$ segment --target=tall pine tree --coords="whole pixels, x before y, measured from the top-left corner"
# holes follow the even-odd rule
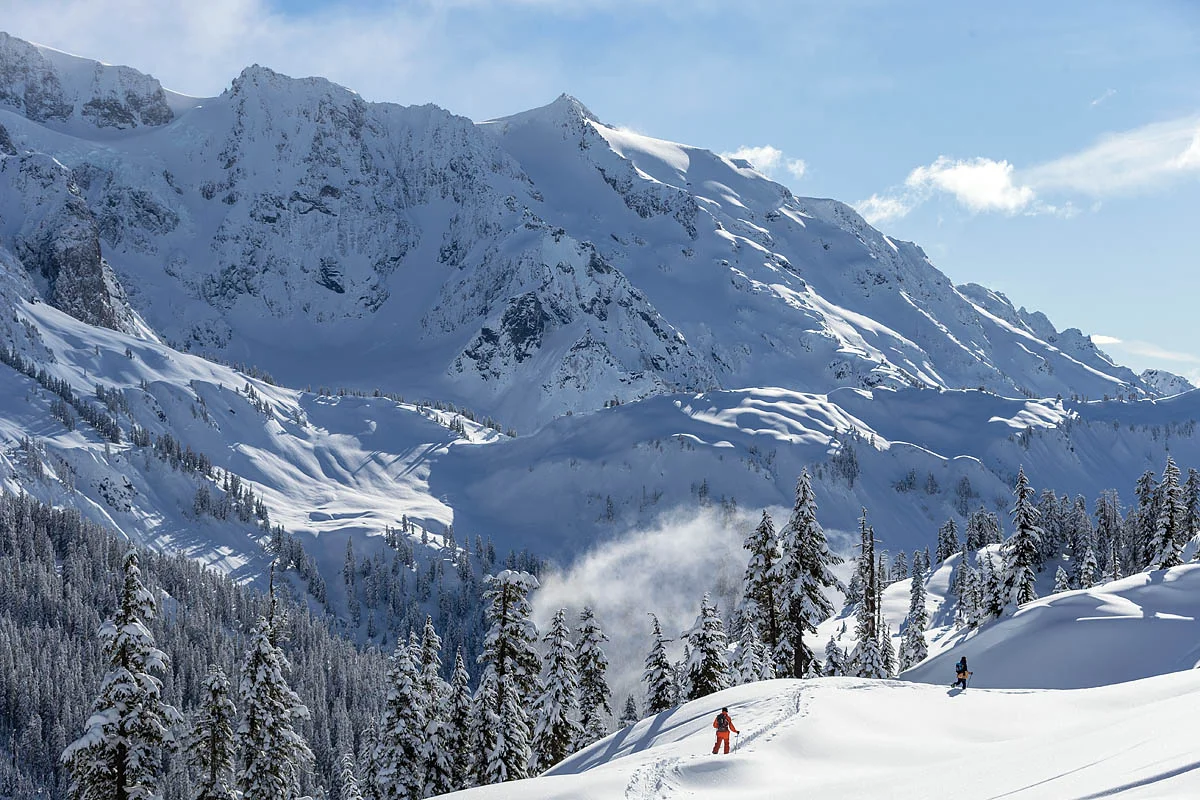
[[[167,660],[146,626],[156,607],[153,594],[142,585],[136,552],[131,550],[124,559],[123,585],[116,616],[102,625],[98,634],[109,667],[81,737],[66,748],[62,758],[71,775],[70,795],[75,800],[155,800],[161,796],[157,784],[162,751],[174,746],[170,727],[183,719],[176,709],[162,701],[162,682],[154,673],[166,671]]]
[[[1167,569],[1182,564],[1180,555],[1185,541],[1184,532],[1187,510],[1184,504],[1179,471],[1172,457],[1168,456],[1161,481],[1159,485],[1159,510],[1153,535],[1150,541],[1151,563],[1155,569]]]
[[[928,616],[926,608],[926,590],[924,573],[915,570],[911,580],[910,607],[904,625],[904,631],[900,655],[900,671],[907,669],[926,659],[928,651],[924,633],[928,625]]]
[[[609,733],[607,719],[612,715],[610,688],[607,683],[608,661],[603,649],[603,643],[609,640],[596,621],[593,609],[585,606],[580,615],[579,641],[577,649],[579,676],[579,701],[581,720],[581,734],[576,746],[581,747],[596,741]]]
[[[781,629],[781,618],[783,611],[783,593],[780,573],[777,566],[782,557],[779,539],[770,515],[764,510],[759,524],[746,538],[744,548],[750,555],[744,577],[744,605],[747,615],[751,617],[762,641],[773,656],[778,651]]]
[[[674,666],[666,650],[666,645],[671,641],[663,635],[658,618],[651,613],[652,625],[652,646],[645,660],[645,668],[642,678],[647,687],[645,708],[647,714],[654,715],[671,709],[676,706],[679,693]]]
[[[572,752],[580,735],[580,729],[574,718],[578,708],[577,696],[579,679],[574,646],[570,639],[570,631],[566,623],[566,609],[559,609],[552,620],[550,628],[542,640],[546,647],[541,682],[544,689],[535,706],[536,724],[534,731],[533,744],[536,772],[542,772],[556,764]]]
[[[233,800],[234,796],[231,786],[236,754],[234,747],[234,727],[236,723],[236,709],[230,697],[230,684],[224,672],[213,664],[204,680],[199,707],[193,715],[191,734],[187,743],[187,760],[197,777],[191,800]]]
[[[419,665],[414,655],[419,658],[419,648],[414,648],[403,640],[399,640],[391,658],[387,679],[387,690],[380,736],[378,781],[382,800],[421,800],[424,788],[424,760],[421,754],[425,728],[424,705],[421,694]]]
[[[711,604],[707,592],[702,600],[700,613],[693,628],[686,633],[690,655],[687,666],[686,700],[694,700],[729,687],[730,677],[726,649],[726,638],[722,622],[716,606]]]
[[[1037,598],[1035,586],[1036,573],[1041,564],[1040,541],[1041,530],[1038,524],[1039,512],[1032,500],[1035,492],[1029,485],[1022,467],[1019,471],[1014,492],[1016,501],[1012,511],[1014,530],[1012,537],[1004,544],[1005,564],[1005,575],[1004,584],[1007,601],[1019,605],[1029,602]]]

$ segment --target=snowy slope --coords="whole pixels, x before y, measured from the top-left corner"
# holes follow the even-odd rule
[[[340,385],[446,398],[527,431],[566,411],[591,411],[614,398],[625,401],[676,392],[765,385],[822,393],[838,387],[982,387],[1005,394],[1084,396],[1155,393],[1140,377],[1112,362],[1078,331],[1059,332],[1040,314],[1018,311],[1001,296],[950,284],[917,246],[887,238],[841,202],[796,198],[752,169],[702,149],[646,137],[605,125],[569,96],[536,110],[479,125],[438,108],[366,103],[351,91],[317,78],[292,79],[258,66],[248,68],[217,98],[189,99],[167,94],[153,79],[6,38],[0,40],[0,123],[16,151],[45,153],[65,165],[94,218],[104,253],[133,304],[157,332],[180,347],[256,364],[293,385]],[[3,245],[28,262],[9,235]]]
[[[720,692],[629,727],[566,760],[543,777],[456,793],[454,797],[596,800],[612,798],[672,798],[886,797],[901,800],[952,797],[968,800],[991,798],[1184,798],[1200,793],[1200,775],[1192,741],[1200,732],[1200,674],[1192,671],[1114,686],[1069,692],[978,690],[956,693],[942,687],[851,679],[781,680],[757,683]],[[713,715],[725,705],[742,733],[740,749],[729,756],[710,754]]]

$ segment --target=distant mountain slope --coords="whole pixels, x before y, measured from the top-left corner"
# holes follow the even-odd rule
[[[1111,361],[1078,331],[1057,332],[1043,315],[1017,311],[1001,296],[951,284],[914,244],[892,240],[837,201],[798,198],[750,168],[705,150],[649,138],[601,123],[577,101],[565,96],[546,107],[479,125],[438,108],[373,104],[321,78],[292,79],[258,66],[247,68],[220,97],[198,100],[170,94],[148,76],[71,57],[6,36],[0,39],[0,120],[14,153],[43,153],[63,164],[92,217],[100,246],[136,309],[161,336],[181,347],[256,364],[291,383],[389,388],[466,403],[525,431],[563,413],[672,392],[771,385],[822,393],[838,387],[980,387],[1006,395],[1098,397],[1157,393],[1147,382]],[[50,244],[22,249],[14,231],[27,226],[26,210],[7,213],[3,244],[36,273]]]

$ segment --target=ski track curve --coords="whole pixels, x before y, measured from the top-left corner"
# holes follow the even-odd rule
[[[664,757],[638,767],[632,774],[624,792],[625,800],[664,800],[675,793],[689,765],[699,759],[704,759],[706,755],[693,755],[686,759],[675,756]],[[736,752],[751,745],[759,740],[769,741],[776,736],[781,728],[807,716],[811,700],[802,688],[797,688],[788,693],[777,714],[765,722],[751,726],[736,745]]]

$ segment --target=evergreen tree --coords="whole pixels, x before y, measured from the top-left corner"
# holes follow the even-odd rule
[[[1019,470],[1014,493],[1016,501],[1012,511],[1014,526],[1014,534],[1004,546],[1005,562],[1005,573],[1004,584],[1007,601],[1019,605],[1037,598],[1035,587],[1036,572],[1041,565],[1039,547],[1041,530],[1038,525],[1038,511],[1032,500],[1035,491],[1030,487],[1022,469]]]
[[[928,575],[932,573],[931,565],[925,555],[924,551],[920,550],[915,550],[912,557],[913,569],[914,574],[919,569],[924,575]]]
[[[957,623],[972,627],[976,626],[979,622],[981,613],[980,573],[969,565],[964,554],[963,559],[955,570],[953,585],[954,592],[957,602],[955,613],[955,619]]]
[[[743,548],[751,554],[744,576],[744,605],[748,616],[752,618],[762,640],[772,654],[776,653],[780,641],[784,594],[778,565],[782,557],[780,542],[769,514],[764,509],[759,525],[746,538]]]
[[[928,614],[926,608],[926,597],[925,576],[919,572],[913,572],[910,594],[910,607],[906,617],[900,655],[900,670],[903,671],[925,659],[928,653],[924,633],[928,625]]]
[[[1115,580],[1121,576],[1122,564],[1122,554],[1125,550],[1124,527],[1117,490],[1106,490],[1100,494],[1095,505],[1095,524],[1098,552],[1104,561],[1104,575],[1106,580]]]
[[[313,754],[304,738],[295,730],[294,723],[308,718],[309,712],[289,686],[286,677],[291,665],[277,644],[276,617],[273,611],[270,618],[259,617],[251,632],[241,671],[240,693],[242,716],[237,732],[237,744],[241,755],[237,777],[237,786],[244,800],[274,800],[297,797],[299,793],[299,776],[312,762]]]
[[[566,609],[559,609],[542,641],[546,645],[541,682],[544,690],[535,705],[536,725],[534,730],[533,745],[536,772],[542,772],[556,764],[572,752],[582,732],[574,719],[578,706],[577,694],[579,681],[574,648],[566,621]]]
[[[902,550],[897,556],[892,568],[892,573],[891,577],[893,582],[897,582],[909,578],[909,568],[905,554]]]
[[[825,662],[823,670],[823,674],[828,677],[832,677],[843,676],[847,674],[847,667],[845,661],[845,654],[832,635],[825,647]]]
[[[1077,581],[1080,589],[1086,589],[1091,588],[1095,585],[1098,568],[1096,557],[1093,549],[1089,546],[1084,552],[1079,562],[1080,566],[1077,572],[1078,577]]]
[[[445,746],[451,767],[451,785],[453,791],[469,788],[473,782],[471,765],[474,757],[472,736],[473,716],[473,702],[470,687],[470,678],[460,648],[456,653],[454,668],[449,696],[447,701]]]
[[[980,590],[982,599],[981,610],[981,619],[986,620],[1002,616],[1007,602],[1008,595],[999,570],[993,562],[991,554],[987,553],[981,562],[981,579]]]
[[[415,655],[419,658],[420,649],[400,640],[392,654],[387,679],[387,691],[380,734],[379,765],[379,786],[383,800],[421,800],[424,788],[422,745],[426,723],[420,687],[420,674]]]
[[[982,507],[973,512],[968,519],[966,531],[966,547],[969,552],[976,552],[988,544],[1000,543],[1003,539],[998,516]]]
[[[344,753],[341,760],[341,769],[338,787],[338,800],[364,800],[356,772],[356,768],[353,756],[349,753]]]
[[[1182,564],[1180,556],[1184,539],[1184,527],[1186,519],[1186,510],[1179,481],[1180,474],[1172,458],[1169,455],[1159,487],[1160,496],[1159,511],[1153,536],[1150,541],[1151,563],[1156,569],[1167,569]]]
[[[781,536],[783,555],[777,567],[786,600],[786,613],[783,623],[782,638],[788,641],[793,663],[783,665],[785,675],[802,676],[808,672],[815,655],[803,638],[806,633],[815,634],[817,624],[828,618],[834,610],[826,594],[828,589],[846,590],[830,568],[842,560],[830,552],[825,534],[816,517],[817,508],[810,478],[806,469],[798,479],[793,513]]]
[[[1055,580],[1052,592],[1056,594],[1071,590],[1069,577],[1061,565],[1056,569]]]
[[[223,671],[212,664],[202,686],[202,693],[199,707],[193,716],[191,733],[187,743],[187,760],[197,776],[192,795],[192,800],[233,800],[234,796],[231,785],[236,753],[234,747],[234,728],[236,721],[236,709],[230,697],[230,684]]]
[[[936,550],[934,558],[939,565],[961,550],[963,544],[959,543],[957,525],[952,517],[942,525],[938,532]]]
[[[581,613],[578,649],[579,689],[579,698],[581,734],[576,745],[581,747],[599,740],[609,733],[607,719],[612,716],[611,693],[607,680],[608,661],[602,645],[609,640],[596,621],[593,610],[586,606]]]
[[[530,618],[531,610],[528,594],[538,587],[537,579],[529,573],[506,570],[488,578],[485,593],[488,620],[491,624],[480,660],[485,667],[477,697],[481,767],[476,771],[481,784],[527,778],[532,754],[530,743],[532,725],[526,710],[540,693],[537,682],[541,664],[534,646],[537,639],[537,630]],[[492,702],[491,708],[480,708],[479,703],[485,700]]]
[[[1185,516],[1183,538],[1185,542],[1200,534],[1200,473],[1194,468],[1189,468],[1188,477],[1183,487],[1182,497],[1185,509]],[[1192,559],[1200,561],[1200,548]]]
[[[635,698],[630,694],[626,700],[620,717],[618,723],[619,728],[625,728],[640,721],[641,717],[637,705]]]
[[[862,587],[862,600],[856,608],[856,624],[855,633],[857,644],[849,659],[851,672],[860,677],[881,678],[886,676],[880,647],[878,618],[879,606],[879,583],[876,576],[874,529],[867,525],[866,508],[860,518],[860,552],[856,568]]]
[[[1152,564],[1156,551],[1152,543],[1155,538],[1159,516],[1160,497],[1159,488],[1152,471],[1148,470],[1138,479],[1135,489],[1137,508],[1134,516],[1132,536],[1130,543],[1133,557],[1130,562],[1133,569],[1140,570]]]
[[[143,586],[136,552],[131,550],[124,559],[123,586],[116,615],[101,626],[98,634],[108,667],[82,736],[65,749],[62,759],[71,773],[70,795],[75,800],[155,800],[161,796],[157,787],[159,754],[174,745],[170,727],[183,719],[176,709],[162,701],[162,681],[153,673],[166,671],[168,661],[146,626],[156,611],[154,596]]]
[[[675,669],[666,651],[666,645],[670,641],[663,636],[660,624],[656,616],[651,614],[653,643],[645,661],[645,669],[641,680],[647,684],[646,711],[647,715],[654,715],[674,708],[677,702],[678,693]]]
[[[382,800],[379,777],[380,773],[380,765],[379,756],[380,744],[378,730],[374,722],[369,722],[360,739],[359,754],[359,762],[362,767],[361,774],[362,780],[359,787],[363,794],[364,800]]]
[[[710,598],[706,592],[702,600],[700,613],[693,628],[685,634],[688,640],[690,656],[687,666],[686,700],[695,700],[726,688],[730,686],[729,668],[726,656],[726,639],[722,622],[715,605],[710,604]]]
[[[735,675],[738,685],[774,678],[774,664],[769,652],[760,638],[753,623],[749,623],[745,627],[744,639],[738,648]]]
[[[896,673],[896,654],[889,625],[885,625],[881,637],[880,652],[883,671],[883,677],[890,678],[894,677]]]
[[[419,664],[420,672],[417,682],[418,699],[421,706],[420,713],[425,722],[425,726],[420,749],[421,761],[418,771],[424,776],[423,797],[445,794],[454,791],[451,754],[448,743],[451,733],[448,728],[446,705],[450,687],[441,676],[442,667],[441,656],[442,642],[433,625],[431,616],[427,616],[419,648]]]

